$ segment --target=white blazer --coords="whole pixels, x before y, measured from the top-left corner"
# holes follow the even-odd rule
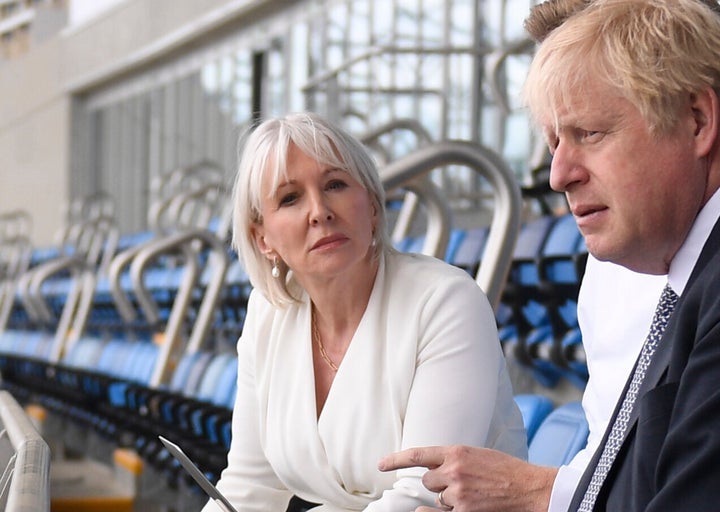
[[[369,302],[335,378],[319,419],[316,413],[309,301],[307,295],[297,304],[281,309],[274,307],[256,290],[251,294],[245,326],[238,344],[239,368],[237,396],[233,414],[232,441],[227,464],[218,486],[240,512],[284,511],[293,493],[310,502],[325,504],[314,510],[341,511],[410,511],[421,505],[434,505],[435,495],[422,486],[420,468],[381,474],[376,463],[384,455],[413,446],[460,444],[492,447],[526,458],[526,438],[521,416],[513,400],[511,384],[499,344],[493,312],[483,292],[467,273],[433,258],[418,255],[394,254],[382,258]],[[203,512],[218,510],[213,503],[208,503]]]

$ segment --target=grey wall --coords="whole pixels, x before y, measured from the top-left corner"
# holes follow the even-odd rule
[[[72,163],[71,146],[71,116],[73,101],[91,92],[142,70],[189,48],[211,35],[251,23],[266,12],[298,3],[288,0],[126,0],[86,23],[66,29],[54,37],[34,46],[27,55],[0,65],[0,214],[18,209],[28,210],[33,219],[32,238],[36,245],[52,244],[56,232],[61,228],[65,209],[69,202],[70,167]]]

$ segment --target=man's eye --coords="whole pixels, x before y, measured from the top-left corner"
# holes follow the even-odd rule
[[[603,136],[603,132],[599,131],[591,130],[584,130],[581,134],[581,138],[584,140],[590,141],[590,142],[598,140]]]
[[[553,155],[559,144],[559,138],[557,137],[548,137],[546,142],[547,142],[548,149],[550,154]]]

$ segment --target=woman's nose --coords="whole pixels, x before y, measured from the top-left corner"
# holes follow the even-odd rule
[[[314,225],[324,221],[329,221],[333,219],[334,215],[324,196],[321,193],[312,199],[312,205],[310,215],[310,222]]]

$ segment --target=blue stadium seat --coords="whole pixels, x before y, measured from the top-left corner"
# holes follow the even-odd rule
[[[536,334],[531,341],[532,333],[528,338],[528,344],[536,344],[534,351],[538,358],[549,362],[560,370],[565,378],[578,387],[583,390],[588,376],[584,358],[578,358],[582,342],[577,321],[577,299],[587,254],[584,248],[584,240],[572,215],[567,214],[558,218],[548,238],[538,263],[543,301],[549,315],[551,329]],[[572,332],[572,336],[567,335]]]
[[[568,463],[586,444],[589,432],[588,424],[580,402],[570,402],[557,407],[552,411],[540,425],[529,445],[528,460],[534,464],[557,467]]]
[[[448,254],[446,258],[448,262],[465,270],[470,274],[474,276],[476,275],[480,264],[487,239],[489,231],[489,227],[467,229],[461,239],[456,242],[457,245],[452,253]]]
[[[514,397],[515,401],[519,408],[522,415],[529,443],[531,442],[541,424],[553,409],[554,405],[551,399],[545,395],[535,394],[519,394]]]
[[[518,362],[531,368],[536,379],[544,386],[553,387],[559,380],[562,374],[550,365],[538,364],[532,352],[528,349],[527,338],[531,331],[541,329],[548,331],[550,327],[549,313],[542,300],[538,262],[546,241],[557,218],[553,216],[543,216],[523,225],[518,237],[508,278],[496,315],[498,319],[500,340],[507,356],[515,358]]]

